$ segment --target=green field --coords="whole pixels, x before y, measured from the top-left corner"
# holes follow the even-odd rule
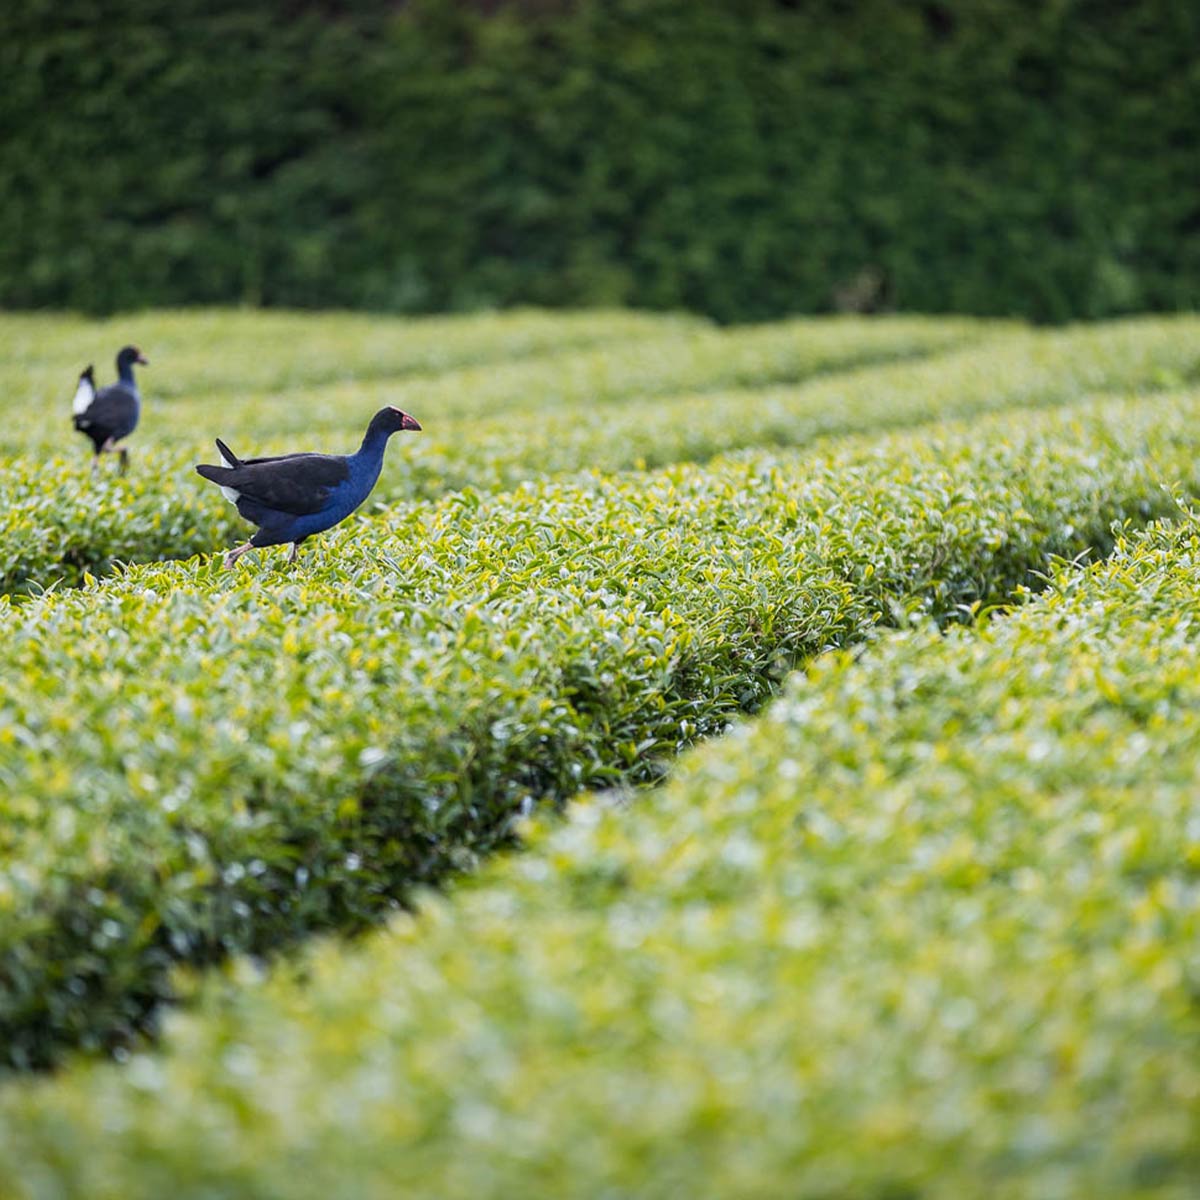
[[[1200,489],[1200,318],[1137,320],[1051,331],[960,320],[827,318],[721,331],[691,318],[524,313],[421,321],[206,312],[152,314],[109,323],[2,316],[0,479],[0,1063],[17,1070],[63,1064],[53,1078],[0,1085],[0,1197],[523,1195],[1184,1196],[1200,1171],[1194,1136],[1200,1122],[1195,643],[1200,571],[1189,501]],[[425,432],[395,439],[372,502],[285,567],[283,551],[255,552],[226,573],[218,555],[248,528],[192,467],[221,435],[241,453],[353,448],[371,411],[387,402],[414,413]],[[88,477],[88,444],[68,427],[73,376],[132,339],[151,357],[129,476]],[[444,899],[413,890],[462,873]],[[523,833],[530,846],[477,868]]]

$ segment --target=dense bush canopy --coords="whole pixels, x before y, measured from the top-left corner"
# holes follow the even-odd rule
[[[102,312],[151,304],[238,301],[416,311],[515,303],[618,303],[694,309],[727,321],[843,307],[1023,315],[1048,320],[1200,305],[1200,55],[1200,7],[1174,0],[1121,4],[1108,0],[784,4],[769,0],[611,0],[466,6],[454,0],[338,4],[215,0],[23,0],[0,11],[0,305],[64,305]]]
[[[1197,1105],[1197,535],[1185,501],[1200,489],[1200,346],[1196,317],[1148,317],[1049,330],[969,317],[808,318],[719,330],[702,319],[600,310],[560,317],[537,311],[421,319],[194,310],[99,322],[51,314],[0,317],[0,625],[0,1199],[469,1196],[565,1194],[1119,1200],[1192,1198]],[[270,550],[223,572],[215,555],[245,523],[190,467],[218,431],[244,452],[347,447],[384,402],[417,411],[425,431],[394,445],[371,504],[305,547],[295,567]],[[91,476],[66,419],[76,370],[132,337],[152,352],[131,474]],[[361,932],[370,945],[291,953],[318,932]],[[528,845],[469,884],[460,875],[528,831]],[[729,725],[665,788],[654,788],[676,755]],[[602,795],[562,824],[548,815],[582,788]],[[128,1069],[88,1065],[89,1051],[110,1051]],[[798,666],[781,703],[749,722]],[[19,1080],[15,1071],[51,1065],[54,1079]],[[420,887],[459,879],[444,901]]]
[[[1195,1131],[1200,1081],[1196,765],[1200,750],[1200,537],[1188,522],[1133,538],[1096,570],[1059,569],[1051,594],[1008,619],[946,638],[926,629],[886,637],[866,654],[829,654],[759,721],[695,755],[674,784],[627,807],[593,802],[450,900],[350,951],[332,945],[264,985],[247,969],[171,1032],[168,1053],[139,1055],[124,1069],[87,1069],[0,1097],[0,1166],[20,1200],[239,1196],[371,1200],[580,1194],[647,1197],[1005,1197],[1014,1200],[1187,1200],[1200,1170]]]
[[[371,551],[345,526],[298,576],[222,574],[213,559],[133,568],[121,578],[29,603],[7,617],[6,674],[0,681],[0,980],[0,1046],[9,1065],[43,1064],[65,1044],[126,1040],[170,991],[169,966],[271,947],[320,927],[353,928],[390,909],[411,882],[438,876],[503,838],[514,816],[539,800],[652,777],[664,756],[758,704],[795,663],[917,611],[947,621],[974,605],[1004,602],[1054,555],[1077,556],[1107,547],[1112,522],[1143,519],[1172,507],[1163,478],[1195,488],[1197,402],[1195,396],[1126,400],[845,444],[844,448],[778,457],[764,451],[708,467],[533,485],[487,499],[459,492],[426,509],[400,505],[375,524]]]
[[[612,469],[706,457],[733,446],[808,440],[820,431],[873,424],[869,381],[807,393],[814,377],[878,361],[909,360],[982,340],[1007,327],[966,319],[836,317],[718,330],[701,321],[592,311],[572,317],[533,312],[422,320],[210,312],[145,315],[124,321],[152,351],[155,365],[144,373],[147,414],[132,441],[137,468],[127,476],[91,475],[83,444],[64,430],[65,391],[79,362],[110,353],[114,327],[55,316],[0,316],[0,339],[10,338],[15,352],[0,368],[0,450],[13,452],[0,471],[0,594],[33,591],[107,571],[117,561],[177,558],[217,547],[248,527],[216,489],[194,476],[192,464],[214,458],[213,437],[222,436],[241,453],[351,448],[372,413],[384,404],[400,404],[419,414],[426,431],[393,451],[373,505],[400,497],[433,497],[461,487],[491,492],[539,475],[589,468]],[[1011,367],[1008,396],[1034,391],[1028,402],[1062,400],[1083,382],[1158,387],[1188,377],[1200,354],[1181,332],[1200,325],[1184,317],[1010,338],[996,350]],[[957,407],[968,412],[979,405],[983,361],[963,364],[976,386],[955,398],[953,372],[925,384],[895,406],[897,423]],[[877,381],[886,392],[905,383],[903,376]]]
[[[223,436],[240,454],[347,448],[381,404],[397,404],[419,415],[426,429],[391,452],[369,509],[399,499],[432,499],[461,488],[493,493],[545,475],[641,468],[703,459],[740,447],[801,446],[819,438],[1005,409],[1061,405],[1103,391],[1165,391],[1200,379],[1200,321],[1193,317],[1146,318],[1036,332],[988,320],[898,317],[790,320],[724,331],[674,317],[631,317],[605,313],[555,318],[533,312],[420,321],[210,312],[145,315],[125,322],[152,351],[155,365],[145,372],[146,418],[132,441],[136,469],[127,476],[90,477],[85,444],[65,432],[63,414],[75,363],[110,352],[115,327],[54,316],[0,316],[0,335],[15,347],[0,379],[0,453],[11,453],[0,475],[0,593],[26,593],[108,572],[115,563],[182,557],[228,544],[248,527],[216,489],[193,476],[192,464],[213,459],[213,436]],[[268,357],[260,349],[268,340],[280,347]]]

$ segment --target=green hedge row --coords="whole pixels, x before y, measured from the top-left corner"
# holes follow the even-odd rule
[[[411,375],[427,379],[470,367],[518,369],[522,360],[606,347],[628,354],[643,340],[720,336],[706,321],[676,314],[654,315],[612,310],[560,314],[535,310],[405,319],[342,313],[309,314],[226,309],[148,311],[107,320],[91,320],[64,314],[0,313],[0,337],[6,350],[0,365],[0,410],[17,417],[0,434],[0,447],[21,449],[42,433],[51,444],[63,441],[63,414],[69,415],[76,377],[86,362],[94,363],[100,385],[113,381],[116,350],[128,342],[142,346],[152,364],[138,374],[147,405],[147,423],[135,435],[142,440],[176,404],[198,401],[186,411],[195,421],[239,410],[245,397],[310,389],[377,385],[390,386]]]
[[[464,5],[452,0],[368,0],[352,6],[223,0],[25,0],[0,10],[0,304],[68,306],[103,312],[162,304],[235,302],[416,311],[514,304],[623,304],[699,311],[729,321],[840,307],[1017,315],[1056,320],[1200,305],[1200,185],[1191,134],[1200,123],[1200,11],[1181,0],[1104,0],[790,4],[771,0],[612,0]]]
[[[207,314],[194,321],[182,316],[147,317],[147,347],[161,333],[164,351],[142,375],[147,410],[131,444],[135,467],[123,480],[107,465],[97,480],[90,473],[90,447],[69,431],[66,402],[47,392],[46,376],[55,364],[54,390],[62,393],[64,342],[77,354],[112,331],[60,331],[58,318],[16,318],[17,326],[47,331],[48,348],[29,350],[35,357],[0,371],[0,388],[9,378],[12,410],[21,414],[6,436],[19,454],[0,475],[0,592],[29,591],[110,571],[115,561],[149,561],[215,550],[249,529],[215,488],[195,478],[193,463],[213,459],[212,437],[221,436],[243,454],[312,448],[351,451],[374,410],[386,403],[402,405],[421,419],[426,432],[402,439],[390,452],[388,479],[374,503],[399,495],[439,495],[458,487],[496,488],[551,470],[630,464],[653,447],[625,420],[619,432],[604,430],[603,415],[612,405],[689,389],[699,391],[798,380],[863,363],[917,357],[979,339],[1001,326],[946,319],[809,319],[721,332],[691,321],[612,315],[562,318],[561,343],[551,337],[556,319],[540,314],[445,321],[381,322],[373,337],[363,318],[312,318],[251,313],[232,318]],[[1157,359],[1161,333],[1150,325],[1132,340],[1147,359]],[[707,455],[746,441],[744,433],[723,438],[710,428]],[[290,325],[294,342],[274,357],[261,349]],[[434,373],[411,370],[439,355],[445,366]],[[166,442],[187,447],[165,455],[143,449]],[[661,459],[670,458],[669,430],[660,430]],[[156,371],[161,373],[170,403],[159,401]],[[412,456],[429,436],[435,442],[417,463]],[[510,356],[461,368],[461,362],[505,354]],[[230,385],[240,372],[249,382],[244,390]],[[79,444],[64,454],[62,444],[68,437]],[[278,387],[287,378],[309,386]]]
[[[1001,410],[1068,404],[1100,392],[1151,392],[1200,382],[1200,320],[1190,317],[1113,322],[1053,331],[1019,332],[985,326],[991,335],[958,349],[954,345],[910,361],[839,372],[795,385],[692,391],[646,403],[632,395],[619,407],[577,405],[539,415],[535,421],[516,423],[502,416],[449,425],[397,457],[382,484],[393,495],[433,497],[450,488],[505,488],[539,473],[566,473],[584,468],[618,470],[706,460],[718,453],[772,446],[803,446],[824,437],[861,433]]]
[[[154,362],[138,376],[148,406],[136,439],[169,435],[192,441],[216,420],[264,436],[342,429],[386,403],[402,404],[437,424],[449,419],[485,419],[503,409],[550,410],[674,393],[793,382],[824,373],[949,349],[1020,327],[1009,323],[957,318],[806,318],[721,330],[693,318],[615,313],[556,315],[541,313],[399,320],[342,316],[206,311],[199,315],[170,313],[83,324],[57,315],[0,315],[0,336],[11,333],[21,350],[0,367],[0,410],[11,409],[25,418],[0,435],[0,445],[15,451],[36,445],[62,445],[63,423],[80,364],[96,360],[102,383],[111,377],[114,348],[129,340],[144,346]]]
[[[508,837],[513,818],[544,798],[653,778],[678,748],[759,704],[795,663],[912,612],[953,620],[964,606],[1003,601],[1051,557],[1107,549],[1111,522],[1150,517],[1171,504],[1159,481],[1194,483],[1200,398],[1193,395],[1096,404],[1065,412],[1005,416],[802,455],[754,455],[708,469],[680,467],[654,475],[538,484],[487,501],[463,492],[430,507],[399,505],[378,521],[331,534],[293,579],[221,572],[215,560],[134,568],[120,578],[6,610],[6,669],[0,679],[0,1039],[6,1063],[22,1067],[50,1062],[65,1046],[119,1044],[151,1022],[175,963],[270,949],[315,929],[352,929],[393,910],[408,886],[461,866]]]
[[[236,406],[207,397],[154,407],[146,413],[146,440],[179,443],[170,452],[141,452],[128,479],[105,478],[99,488],[87,475],[85,446],[72,458],[22,457],[0,479],[0,590],[17,593],[109,571],[113,562],[182,556],[221,548],[247,528],[216,490],[193,478],[191,464],[212,455],[198,428],[218,432],[243,453],[284,451],[303,446],[351,447],[360,424],[382,403],[398,403],[423,419],[424,432],[392,446],[374,505],[412,497],[435,498],[453,489],[502,490],[539,476],[587,469],[616,470],[707,458],[738,447],[805,444],[823,435],[854,432],[1012,407],[1069,403],[1097,390],[1150,390],[1182,385],[1200,374],[1200,339],[1194,318],[1159,318],[1041,333],[1013,332],[961,322],[798,322],[719,334],[707,332],[635,340],[633,344],[395,381],[356,383],[239,398]],[[915,358],[939,349],[954,351],[931,359],[827,376],[786,387],[760,386],[879,358]],[[50,434],[36,426],[20,432],[32,449]],[[953,347],[989,332],[986,344]]]
[[[586,802],[564,823],[532,829],[533,845],[355,950],[331,943],[265,982],[247,969],[171,1029],[164,1051],[17,1087],[0,1097],[0,1166],[15,1200],[238,1196],[361,1199],[584,1194],[659,1197],[871,1196],[1185,1200],[1200,1175],[1200,1022],[1195,993],[1200,914],[1196,789],[1200,744],[1200,537],[1194,520],[1131,538],[1097,569],[1060,569],[1049,594],[1010,617],[945,638],[922,629],[885,638],[864,655],[826,655],[762,719],[692,756],[675,782],[625,808]]]

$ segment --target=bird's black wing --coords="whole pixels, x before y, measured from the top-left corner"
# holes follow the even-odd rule
[[[276,456],[265,456],[246,459],[239,459],[221,438],[215,439],[218,450],[226,461],[226,465],[234,467],[275,463],[298,458],[325,457],[338,457],[315,455],[311,452],[290,453]]]
[[[221,486],[232,489],[242,497],[268,509],[299,516],[319,512],[325,507],[333,491],[349,478],[349,467],[344,456],[302,453],[272,458],[242,461],[237,467],[227,468],[204,465],[196,467],[200,474]]]
[[[102,433],[108,438],[118,440],[128,435],[136,427],[139,407],[137,397],[123,385],[118,383],[99,390],[90,405],[75,418],[76,428],[92,433]]]
[[[241,460],[243,465],[256,465],[276,463],[302,458],[341,458],[341,456],[321,455],[308,452],[300,452],[274,456],[267,456]]]

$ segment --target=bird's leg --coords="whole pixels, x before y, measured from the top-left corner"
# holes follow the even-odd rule
[[[292,542],[291,549],[286,565],[291,565],[295,563],[298,553],[299,542]]]
[[[128,451],[124,446],[118,449],[119,459],[119,474],[123,476],[127,473],[128,467]]]
[[[98,474],[102,451],[101,449],[97,449],[91,462],[91,474],[94,479]]]
[[[226,569],[232,568],[239,558],[248,551],[253,548],[251,541],[247,542],[229,551],[225,557],[223,566]]]

